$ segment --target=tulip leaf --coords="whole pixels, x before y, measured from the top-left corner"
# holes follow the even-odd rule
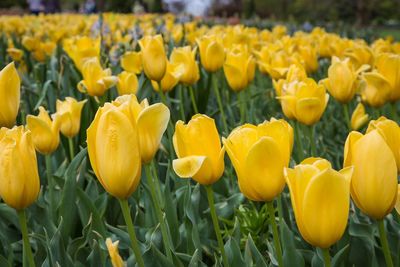
[[[42,104],[46,97],[48,91],[53,82],[52,80],[47,80],[44,84],[40,94],[39,100],[37,102],[34,108],[34,110],[38,110],[38,109]]]
[[[333,258],[332,259],[332,266],[334,267],[338,267],[342,265],[346,259],[346,258],[348,255],[350,247],[348,243],[347,245],[337,252]]]

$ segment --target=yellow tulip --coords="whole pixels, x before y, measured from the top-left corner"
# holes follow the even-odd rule
[[[139,143],[142,162],[146,164],[152,160],[160,145],[163,134],[167,128],[170,117],[170,112],[167,106],[161,103],[152,104],[151,106],[145,98],[140,104],[135,95],[124,95],[117,98],[112,104],[116,106],[128,104],[130,108],[134,119],[136,121],[136,125],[139,136]]]
[[[319,121],[325,110],[329,97],[325,90],[324,86],[316,83],[313,79],[308,78],[301,81],[291,82],[282,92],[282,96],[277,98],[281,101],[282,108],[285,115],[290,119],[294,118],[305,125],[312,125]]]
[[[376,108],[383,106],[389,99],[391,92],[391,87],[389,82],[385,78],[385,77],[378,73],[374,72],[371,72],[362,74],[361,94],[362,100],[369,105]]]
[[[161,88],[163,92],[168,92],[172,90],[179,82],[180,78],[183,74],[184,70],[183,65],[179,64],[172,64],[168,62],[167,63],[167,69],[165,74],[162,80],[161,81]],[[151,83],[155,91],[159,92],[159,84],[155,81],[151,81]]]
[[[11,129],[3,128],[0,129],[0,196],[6,204],[17,210],[21,210],[29,206],[37,199],[40,188],[40,182],[38,172],[36,155],[30,132],[25,130],[23,126],[19,126]]]
[[[224,169],[224,157],[225,149],[221,147],[221,141],[214,120],[205,115],[199,114],[195,114],[186,126],[183,121],[178,121],[176,124],[173,140],[174,148],[178,158],[173,161],[173,168],[177,175],[182,178],[192,178],[199,183],[203,185],[209,185],[214,183],[222,176]]]
[[[37,49],[40,45],[40,40],[37,38],[36,37],[24,36],[22,39],[22,44],[28,51],[32,51],[37,50]]]
[[[342,60],[336,57],[332,57],[332,63],[328,70],[328,78],[322,81],[322,82],[326,87],[328,91],[335,99],[341,103],[346,103],[350,102],[353,98],[357,90],[358,84],[356,81],[357,77],[357,73],[353,70],[350,64],[349,58]]]
[[[119,241],[111,242],[113,241],[109,238],[106,239],[106,244],[109,255],[110,255],[111,261],[113,267],[124,267],[125,265],[125,264],[121,257],[119,253],[118,247]]]
[[[353,167],[345,168],[339,171],[333,170],[330,163],[327,160],[319,158],[308,158],[298,165],[293,169],[285,168],[285,177],[290,191],[291,199],[297,225],[303,238],[309,243],[317,247],[324,248],[328,248],[341,238],[346,228],[349,213],[350,197],[350,185],[353,173]]]
[[[0,127],[6,127],[11,128],[15,123],[19,108],[20,100],[20,79],[17,71],[13,62],[10,63],[0,71]]]
[[[282,192],[285,184],[285,180],[283,174],[283,169],[288,166],[293,144],[293,129],[286,121],[271,119],[271,122],[266,121],[258,126],[247,124],[234,129],[227,139],[223,139],[224,146],[231,160],[236,172],[241,192],[248,198],[254,201],[263,201],[267,202],[271,201]]]
[[[353,113],[351,117],[351,127],[353,130],[357,130],[361,128],[364,124],[368,122],[369,118],[368,114],[366,114],[365,109],[365,108],[362,103],[359,103]]]
[[[171,54],[170,59],[171,64],[176,65],[180,65],[182,69],[182,74],[180,77],[180,82],[187,85],[193,85],[200,79],[199,68],[195,58],[196,54],[196,49],[191,50],[191,46],[182,47],[174,48]]]
[[[307,75],[305,70],[304,67],[298,64],[292,64],[289,68],[287,72],[286,77],[285,79],[273,80],[275,79],[272,80],[274,89],[275,89],[276,94],[278,97],[282,95],[282,91],[284,87],[287,87],[290,83],[303,80],[307,78]]]
[[[146,36],[142,38],[139,42],[140,48],[141,48],[142,56],[143,69],[146,75],[150,80],[161,81],[166,71],[167,59],[165,50],[164,46],[164,42],[161,35],[157,35],[155,36]]]
[[[379,73],[383,75],[390,84],[391,88],[391,92],[389,97],[389,101],[392,102],[398,101],[400,98],[400,55],[392,54],[385,54],[380,55],[377,60],[375,64],[377,69]]]
[[[379,119],[371,121],[368,126],[366,133],[368,133],[376,129],[384,139],[387,144],[392,151],[395,158],[398,170],[400,173],[400,129],[399,125],[395,121],[388,119],[385,117],[381,116]]]
[[[20,61],[22,58],[24,54],[23,50],[15,48],[8,48],[7,51],[8,55],[12,58],[13,61]]]
[[[395,158],[390,148],[377,130],[373,130],[364,135],[358,132],[353,131],[348,136],[345,144],[344,159],[344,167],[354,165],[354,174],[351,183],[351,195],[354,202],[362,212],[375,219],[381,219],[391,212],[396,202],[397,194],[397,170]]]
[[[205,70],[209,72],[215,72],[219,70],[223,66],[225,58],[225,53],[222,41],[217,35],[206,35],[197,40],[197,43],[199,47],[200,57],[201,63]]]
[[[37,116],[29,115],[27,117],[27,128],[31,131],[32,135],[32,139],[35,147],[37,151],[41,153],[46,155],[50,154],[55,151],[58,147],[60,139],[59,140],[59,135],[62,118],[60,114],[55,114],[54,118],[52,121],[47,111],[41,106],[39,109],[39,113]]]
[[[82,109],[87,100],[79,101],[79,102],[75,99],[71,97],[66,97],[64,101],[57,100],[56,105],[56,114],[60,114],[61,124],[60,129],[62,134],[67,137],[71,138],[78,134],[80,129],[81,115]]]
[[[358,69],[359,68],[363,65],[373,65],[373,61],[374,59],[372,51],[368,45],[364,44],[357,44],[352,47],[348,48],[344,53],[345,56],[350,58],[350,61],[354,69]]]
[[[132,94],[136,94],[138,89],[139,83],[136,74],[125,71],[123,71],[116,77],[118,77],[118,81],[116,85],[118,92],[119,95]]]
[[[125,71],[130,72],[136,74],[140,74],[142,71],[142,53],[140,52],[136,52],[128,51],[122,56],[121,57],[121,66]]]
[[[78,69],[78,70],[82,71],[82,66],[86,60],[94,57],[99,59],[100,51],[100,38],[95,39],[91,39],[90,37],[85,36],[69,39],[65,39],[63,42],[63,48],[71,59],[72,59]]]
[[[106,103],[103,107],[99,108],[92,123],[87,131],[87,144],[89,157],[93,171],[104,188],[108,193],[120,199],[127,199],[136,189],[140,181],[141,173],[141,160],[139,144],[139,136],[135,119],[132,114],[134,112],[128,102],[117,105]]]
[[[98,59],[96,58],[92,58],[86,60],[82,67],[82,72],[83,80],[79,82],[77,87],[79,91],[84,92],[82,93],[87,93],[92,96],[102,96],[107,90],[113,86],[118,82],[118,78],[116,76],[112,76],[111,69],[105,69],[103,70]]]
[[[250,82],[254,79],[255,71],[255,61],[253,57],[248,52],[244,47],[237,47],[230,51],[226,55],[226,60],[223,67],[226,79],[231,89],[235,91],[240,91],[246,88]]]

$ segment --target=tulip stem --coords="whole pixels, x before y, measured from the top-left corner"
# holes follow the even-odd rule
[[[158,83],[159,88],[159,92],[161,100],[162,103],[168,107],[168,105],[166,97],[163,91],[162,90],[161,82]]]
[[[279,234],[277,226],[275,219],[275,211],[273,203],[273,201],[266,202],[267,206],[270,219],[270,224],[271,222],[273,236],[275,248],[277,256],[278,264],[279,267],[283,267],[283,263],[282,252],[280,243]]]
[[[162,237],[164,245],[164,248],[168,259],[172,262],[173,260],[171,250],[170,248],[171,244],[170,237],[169,237],[163,213],[160,206],[159,200],[157,196],[156,185],[152,175],[151,167],[150,163],[145,165],[145,169],[147,180],[147,181],[150,187],[150,191],[153,202],[155,209],[156,215],[160,225]]]
[[[322,249],[324,262],[325,267],[331,267],[331,258],[329,252],[329,248],[324,248],[326,249]]]
[[[29,266],[31,267],[35,267],[35,264],[31,248],[29,240],[28,232],[27,221],[26,217],[25,210],[19,210],[21,211],[17,211],[23,240],[23,257],[25,260],[25,256],[28,260]]]
[[[198,112],[199,114],[198,109],[195,98],[193,87],[191,85],[187,86],[189,87],[189,91],[192,103],[193,109],[196,115]]]
[[[120,204],[124,219],[127,226],[128,233],[130,237],[132,248],[135,255],[136,260],[139,266],[140,267],[145,267],[145,266],[137,239],[134,228],[132,220],[130,213],[130,210],[127,199],[118,199]]]
[[[382,248],[384,255],[387,267],[393,267],[393,264],[391,255],[387,238],[384,223],[384,219],[378,220],[378,226],[379,232]]]
[[[349,130],[351,130],[351,125],[349,113],[349,108],[348,103],[344,103],[346,104],[342,104],[343,108],[343,111],[345,119],[348,129]]]
[[[302,138],[300,134],[300,126],[299,122],[295,121],[294,127],[295,129],[295,135],[297,138],[297,145],[298,163],[302,161],[304,157],[304,152],[303,147]]]
[[[316,156],[316,149],[314,133],[314,127],[315,129],[314,125],[310,125],[312,126],[308,126],[309,130],[309,138],[311,150],[311,156],[314,157]]]
[[[247,107],[246,102],[247,100],[246,93],[245,89],[240,92],[239,93],[240,114],[240,118],[241,124],[245,123],[246,121],[246,105]]]
[[[69,139],[68,137],[69,149],[70,157],[71,161],[72,161],[75,155],[74,148],[74,142],[72,137],[70,137]]]
[[[221,116],[221,119],[223,123],[225,134],[228,134],[229,132],[224,110],[222,103],[221,98],[218,87],[217,78],[215,74],[214,76],[211,72],[210,74],[212,81],[214,92],[216,96]]]
[[[51,155],[45,155],[46,172],[47,176],[48,190],[49,196],[49,200],[50,214],[53,221],[54,223],[56,219],[55,205],[56,203],[55,194],[54,189],[55,191],[55,186],[54,179],[52,171],[52,166]]]
[[[399,121],[399,118],[397,112],[396,102],[392,102],[391,105],[391,111],[392,119],[397,122]]]
[[[223,262],[224,267],[228,267],[229,265],[225,252],[223,240],[222,238],[220,229],[218,219],[215,208],[214,199],[214,193],[212,187],[212,185],[206,185],[205,187],[209,204],[211,216],[212,218],[214,229],[217,239],[221,254]]]
[[[179,105],[180,105],[179,109],[181,117],[181,120],[185,121],[186,117],[185,116],[184,104],[183,99],[183,88],[184,87],[180,86],[179,91]]]

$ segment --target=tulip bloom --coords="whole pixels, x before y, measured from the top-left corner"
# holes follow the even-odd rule
[[[160,83],[161,83],[161,90],[164,92],[168,92],[170,91],[179,83],[180,79],[183,74],[184,70],[183,65],[179,64],[172,64],[168,62],[167,63],[167,69],[165,74]],[[155,81],[151,81],[151,83],[155,91],[159,92],[159,84]]]
[[[167,59],[165,50],[164,46],[164,42],[161,35],[157,35],[155,36],[146,36],[142,38],[139,42],[142,54],[143,69],[146,75],[150,80],[154,80],[158,82],[162,79],[166,71]]]
[[[17,210],[22,210],[32,204],[37,199],[40,188],[40,182],[38,172],[36,155],[30,131],[26,131],[22,125],[11,129],[3,128],[0,129],[0,196],[6,204]]]
[[[186,46],[184,47],[174,48],[171,54],[170,58],[171,64],[177,65],[181,65],[182,71],[180,78],[180,82],[187,85],[193,85],[200,79],[199,68],[195,58],[196,54],[196,49],[191,50],[191,46]]]
[[[141,161],[139,145],[139,138],[136,121],[132,114],[131,108],[128,101],[127,103],[116,104],[106,103],[103,107],[99,108],[92,123],[87,131],[87,144],[89,157],[93,170],[101,184],[108,193],[120,199],[127,199],[136,189],[140,181],[141,171]]]
[[[136,74],[140,74],[141,73],[143,68],[142,65],[142,53],[140,52],[135,52],[129,51],[122,55],[121,58],[121,66],[125,71]]]
[[[240,190],[246,197],[254,201],[263,201],[267,202],[271,201],[282,192],[285,184],[285,180],[283,174],[284,167],[288,167],[293,144],[293,129],[286,121],[271,119],[271,122],[266,121],[258,126],[247,124],[234,129],[227,139],[223,139],[223,143],[236,171],[238,178]]]
[[[368,133],[376,129],[381,136],[382,136],[386,143],[392,151],[396,161],[398,172],[400,172],[400,128],[398,124],[394,121],[386,118],[386,117],[381,116],[379,119],[371,121],[368,126],[366,133]]]
[[[364,73],[362,76],[361,95],[363,101],[372,107],[377,108],[383,106],[389,99],[391,92],[391,88],[390,84],[385,77],[378,73],[374,72],[370,72],[368,73]]]
[[[99,58],[100,52],[100,38],[92,39],[86,36],[81,37],[68,39],[63,40],[63,48],[69,56],[73,61],[78,70],[82,71],[82,68],[85,61],[91,58]]]
[[[186,126],[183,121],[178,121],[176,124],[173,140],[174,148],[178,158],[173,161],[173,168],[177,175],[182,178],[192,178],[199,183],[203,185],[210,185],[214,183],[222,176],[224,169],[224,157],[225,149],[221,147],[220,138],[214,120],[205,115],[199,114],[195,114]]]
[[[386,78],[386,79],[390,84],[391,88],[390,92],[389,101],[392,102],[398,101],[400,98],[400,55],[393,54],[389,54],[385,53],[380,55],[376,61],[376,67],[379,73]]]
[[[223,67],[224,69],[225,76],[230,87],[234,91],[240,91],[246,88],[250,82],[254,79],[255,71],[255,60],[246,49],[238,47],[228,52],[226,56],[226,60]]]
[[[116,85],[117,87],[118,93],[119,95],[132,94],[136,94],[139,86],[139,83],[136,74],[125,71],[123,71],[116,77],[118,77],[118,81]]]
[[[308,78],[302,81],[297,81],[290,84],[282,91],[282,96],[277,98],[281,100],[282,109],[286,117],[290,119],[295,119],[306,125],[312,125],[319,121],[325,110],[329,97],[323,85],[316,83],[312,78]]]
[[[119,253],[118,247],[119,241],[111,242],[113,241],[109,238],[106,239],[106,244],[109,255],[110,255],[111,261],[113,267],[124,267],[125,265]]]
[[[32,137],[34,145],[37,151],[45,155],[48,155],[55,151],[58,148],[60,140],[59,135],[62,118],[59,114],[55,114],[54,118],[52,121],[47,111],[41,106],[39,109],[39,113],[37,116],[29,115],[27,117],[27,127],[32,133]]]
[[[81,115],[82,109],[87,100],[79,101],[79,102],[75,99],[71,97],[66,97],[64,101],[57,100],[56,105],[56,110],[57,110],[56,114],[59,114],[61,122],[60,130],[63,135],[69,138],[71,138],[78,134],[80,129]]]
[[[13,62],[10,63],[0,71],[0,127],[6,127],[11,128],[15,123],[19,108],[20,100],[20,79],[17,71]]]
[[[367,113],[366,115],[365,108],[362,103],[359,103],[353,113],[351,117],[351,127],[353,130],[357,130],[361,128],[364,124],[368,122],[369,118],[369,117]]]
[[[355,203],[362,212],[375,219],[379,220],[383,218],[391,212],[396,202],[397,194],[397,170],[395,158],[390,148],[378,130],[372,130],[364,135],[358,132],[351,132],[348,136],[345,144],[344,159],[344,167],[354,165],[354,174],[351,183],[351,196]]]
[[[275,92],[278,97],[282,95],[283,88],[289,86],[290,83],[297,81],[301,81],[305,79],[307,79],[307,74],[304,68],[300,65],[296,64],[292,64],[289,68],[285,79],[273,80],[272,79],[274,90],[275,88]]]
[[[349,167],[338,171],[333,170],[330,163],[327,160],[319,158],[308,158],[298,165],[293,169],[285,168],[285,177],[290,190],[291,200],[297,225],[303,238],[312,245],[323,249],[328,248],[341,238],[345,230],[348,219],[350,200],[350,187],[353,171],[353,167]]]
[[[128,104],[131,110],[133,118],[136,122],[136,126],[139,136],[139,143],[142,162],[146,164],[152,160],[160,145],[162,136],[167,128],[170,117],[170,112],[167,106],[161,103],[151,104],[150,106],[146,98],[140,104],[135,95],[125,95],[117,98],[112,104],[118,106]]]
[[[111,75],[111,69],[105,69],[103,70],[98,59],[96,58],[92,58],[87,60],[86,60],[82,67],[82,72],[83,80],[79,82],[77,87],[79,91],[83,93],[87,93],[91,96],[100,96],[104,95],[105,91],[112,87],[118,82],[118,78]]]
[[[197,40],[198,48],[199,46],[200,57],[201,63],[205,70],[209,72],[215,72],[219,70],[223,66],[225,58],[225,53],[223,45],[222,40],[215,35],[206,35]]]

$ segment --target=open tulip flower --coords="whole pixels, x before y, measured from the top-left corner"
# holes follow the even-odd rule
[[[200,79],[199,68],[195,58],[196,54],[196,48],[192,49],[189,45],[184,47],[174,48],[171,54],[170,59],[171,64],[176,65],[181,65],[182,70],[182,74],[180,76],[180,82],[187,85],[193,85]]]
[[[116,77],[118,77],[118,81],[116,85],[117,87],[118,93],[119,95],[132,94],[136,94],[139,86],[139,83],[136,74],[125,71],[123,71]]]
[[[369,115],[367,114],[366,113],[364,105],[362,103],[358,103],[358,104],[353,112],[352,116],[351,117],[351,126],[352,130],[357,130],[359,129],[368,122],[369,118]]]
[[[56,105],[57,112],[55,113],[60,116],[61,120],[60,130],[63,135],[69,138],[71,138],[78,134],[80,129],[81,115],[82,110],[87,100],[79,101],[71,97],[66,97],[64,101],[57,100]],[[55,119],[56,114],[52,119]]]

